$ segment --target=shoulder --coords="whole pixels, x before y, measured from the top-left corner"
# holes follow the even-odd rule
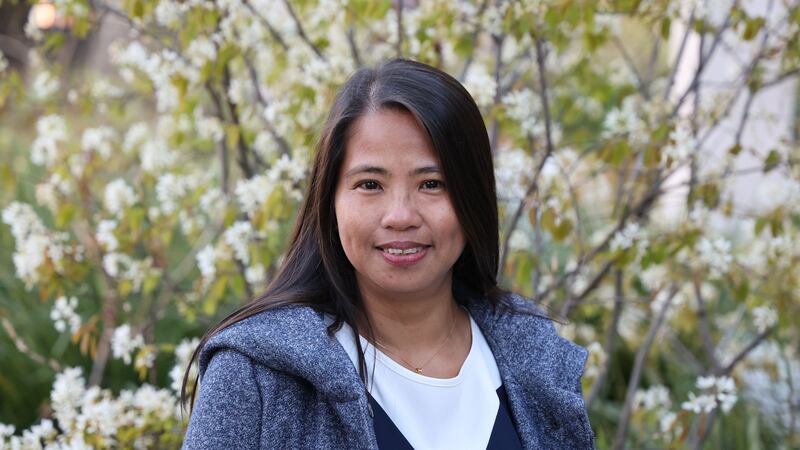
[[[558,335],[553,321],[543,309],[530,300],[516,293],[508,293],[492,311],[482,330],[495,342],[497,349],[505,354],[510,364],[540,380],[548,380],[554,384],[572,391],[580,391],[579,382],[588,354],[586,349]]]
[[[271,354],[277,356],[282,352],[294,347],[293,343],[307,343],[312,337],[324,332],[324,326],[320,315],[309,307],[290,305],[269,309],[255,314],[222,329],[209,339],[201,350],[199,357],[200,370],[202,374],[213,356],[221,350],[232,350],[247,358],[259,362],[269,362]]]
[[[359,394],[357,373],[345,351],[335,338],[328,335],[324,315],[309,307],[298,305],[286,305],[259,312],[225,328],[209,339],[200,352],[199,363],[201,380],[215,354],[221,351],[234,351],[254,364],[258,373],[285,374],[309,382],[314,388],[330,398],[348,400],[356,398]]]

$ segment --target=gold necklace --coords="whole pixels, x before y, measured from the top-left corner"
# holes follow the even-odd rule
[[[376,338],[375,344],[382,349],[388,352],[402,360],[407,366],[413,368],[414,372],[421,375],[423,371],[423,367],[427,365],[433,358],[439,354],[452,335],[455,328],[456,320],[454,315],[452,322],[451,327],[447,335],[443,341],[439,345],[435,353],[430,357],[420,366],[411,363],[399,354],[393,351],[380,342]]]

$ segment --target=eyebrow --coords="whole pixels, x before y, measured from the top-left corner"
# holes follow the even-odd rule
[[[355,167],[346,172],[344,176],[349,177],[357,174],[366,173],[370,173],[382,175],[388,175],[389,171],[382,167],[363,164]],[[410,174],[415,175],[433,173],[440,173],[441,171],[438,166],[425,166],[414,169]]]

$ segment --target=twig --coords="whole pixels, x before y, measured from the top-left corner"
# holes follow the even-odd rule
[[[679,98],[675,104],[672,111],[669,115],[669,118],[673,118],[677,114],[688,95],[697,89],[699,85],[701,76],[705,68],[707,63],[713,55],[722,37],[722,33],[727,29],[730,23],[734,9],[738,6],[738,0],[730,7],[730,9],[724,21],[715,34],[710,47],[706,54],[701,56],[698,66],[693,79],[690,85]]]
[[[292,18],[296,26],[298,35],[312,50],[318,57],[324,61],[327,61],[327,59],[322,53],[317,46],[313,44],[306,34],[304,29],[289,0],[285,0],[283,2]]]
[[[715,372],[719,371],[720,365],[716,355],[716,348],[711,337],[708,320],[708,316],[705,306],[705,300],[701,290],[700,280],[695,275],[693,282],[693,286],[697,302],[697,310],[700,332],[704,348],[707,354],[712,370]]]
[[[645,99],[649,99],[649,95],[647,91],[645,83],[634,62],[630,55],[618,37],[615,34],[612,38],[612,42],[621,54],[628,68],[634,75],[638,84],[637,88],[641,96]]]
[[[219,154],[221,166],[221,186],[223,193],[227,195],[230,191],[229,168],[229,152],[226,139],[223,139],[219,146]],[[217,112],[217,116],[224,119],[224,115],[221,100],[215,89],[208,83],[206,83],[206,88],[210,95]]]
[[[3,328],[9,336],[19,352],[27,356],[36,363],[48,365],[51,369],[57,372],[61,371],[61,367],[58,362],[51,358],[47,358],[31,349],[18,335],[12,323],[6,318],[0,318],[0,323],[2,323]]]
[[[474,58],[474,48],[478,37],[482,31],[482,21],[483,15],[488,5],[489,0],[483,0],[476,15],[476,24],[470,38],[473,51],[468,55],[460,72],[459,79],[463,82]],[[499,90],[499,83],[496,88]]]
[[[357,67],[361,67],[363,63],[361,59],[359,51],[356,43],[355,36],[355,27],[350,26],[347,33],[347,38],[350,51],[353,59]]]
[[[502,96],[500,85],[501,71],[503,67],[502,54],[502,50],[505,40],[505,35],[496,35],[492,34],[492,40],[494,48],[494,67],[493,71],[496,87],[495,96],[493,100],[493,104],[496,105],[500,103]],[[499,149],[497,149],[499,137],[499,123],[497,117],[495,116],[492,121],[490,132],[490,144],[492,152],[494,153]]]
[[[283,39],[278,32],[267,19],[267,18],[262,15],[252,6],[248,0],[244,0],[243,3],[246,8],[257,18],[268,31],[273,39],[275,40],[284,51],[288,51],[289,47]]]
[[[633,407],[633,403],[646,357],[652,345],[674,297],[678,290],[673,286],[668,298],[665,301],[655,320],[651,322],[649,329],[644,342],[639,348],[636,354],[634,363],[629,380],[625,399],[613,445],[614,450],[623,450],[625,447],[625,439]]]
[[[665,100],[667,99],[674,83],[677,72],[681,62],[688,38],[692,31],[692,23],[694,19],[694,9],[686,23],[686,28],[683,34],[675,61],[670,73],[666,87],[664,91],[663,98]]]
[[[549,106],[546,74],[545,69],[545,65],[544,44],[540,38],[536,38],[536,43],[540,90],[539,94],[543,105],[543,110],[545,122],[546,150],[535,171],[533,179],[519,203],[506,230],[503,240],[500,256],[500,263],[498,267],[498,276],[502,272],[507,256],[510,237],[517,225],[527,202],[527,198],[538,188],[538,179],[547,160],[552,154],[554,146],[552,140],[551,120]]]
[[[397,38],[395,51],[397,57],[402,57],[402,49],[404,33],[403,19],[404,0],[396,0],[396,16]]]
[[[613,349],[616,338],[619,321],[623,306],[623,275],[621,270],[615,271],[615,293],[614,304],[611,323],[609,327],[606,331],[603,349],[606,356],[606,359],[599,375],[592,385],[590,392],[586,401],[586,409],[590,410],[600,391],[604,386],[611,363]]]
[[[250,163],[248,156],[248,150],[244,142],[240,128],[241,128],[236,107],[230,98],[225,93],[224,89],[221,95],[222,95],[227,105],[232,123],[237,126],[238,132],[237,142],[238,156],[237,160],[245,178],[250,180],[254,175],[254,171]],[[227,89],[230,83],[230,72],[228,67],[226,67],[223,76],[223,87]],[[257,86],[255,90],[259,90]]]

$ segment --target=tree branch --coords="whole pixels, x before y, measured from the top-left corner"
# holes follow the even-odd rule
[[[605,338],[603,348],[606,358],[600,373],[592,385],[590,392],[586,401],[586,409],[590,410],[593,403],[596,399],[604,385],[611,364],[614,344],[616,339],[618,326],[623,306],[623,275],[621,270],[615,271],[615,296],[611,324],[606,330]]]
[[[651,322],[649,329],[644,342],[639,348],[636,354],[634,363],[628,384],[625,399],[613,445],[614,450],[623,450],[625,447],[625,439],[633,407],[633,403],[638,386],[642,370],[647,354],[652,346],[658,331],[665,318],[667,312],[678,289],[673,286],[669,295],[658,313],[656,319]]]
[[[300,21],[293,8],[290,1],[284,0],[283,2],[288,11],[292,18],[296,26],[298,35],[312,50],[318,57],[324,61],[327,61],[327,59],[322,53],[317,46],[313,44],[306,34],[301,22]]]
[[[711,337],[707,312],[705,306],[705,300],[703,294],[702,296],[700,281],[696,275],[692,282],[698,306],[697,312],[699,323],[699,327],[703,345],[709,360],[712,370],[715,372],[719,371],[720,365],[716,356],[716,348]]]
[[[544,44],[541,38],[536,38],[537,58],[537,65],[539,73],[539,82],[540,86],[539,93],[543,106],[543,110],[545,122],[546,151],[534,173],[533,179],[519,203],[506,230],[501,248],[500,259],[500,263],[498,267],[498,275],[502,272],[507,256],[510,237],[517,225],[527,202],[527,198],[538,188],[538,180],[542,170],[547,160],[553,151],[551,116],[550,115],[545,64]]]

